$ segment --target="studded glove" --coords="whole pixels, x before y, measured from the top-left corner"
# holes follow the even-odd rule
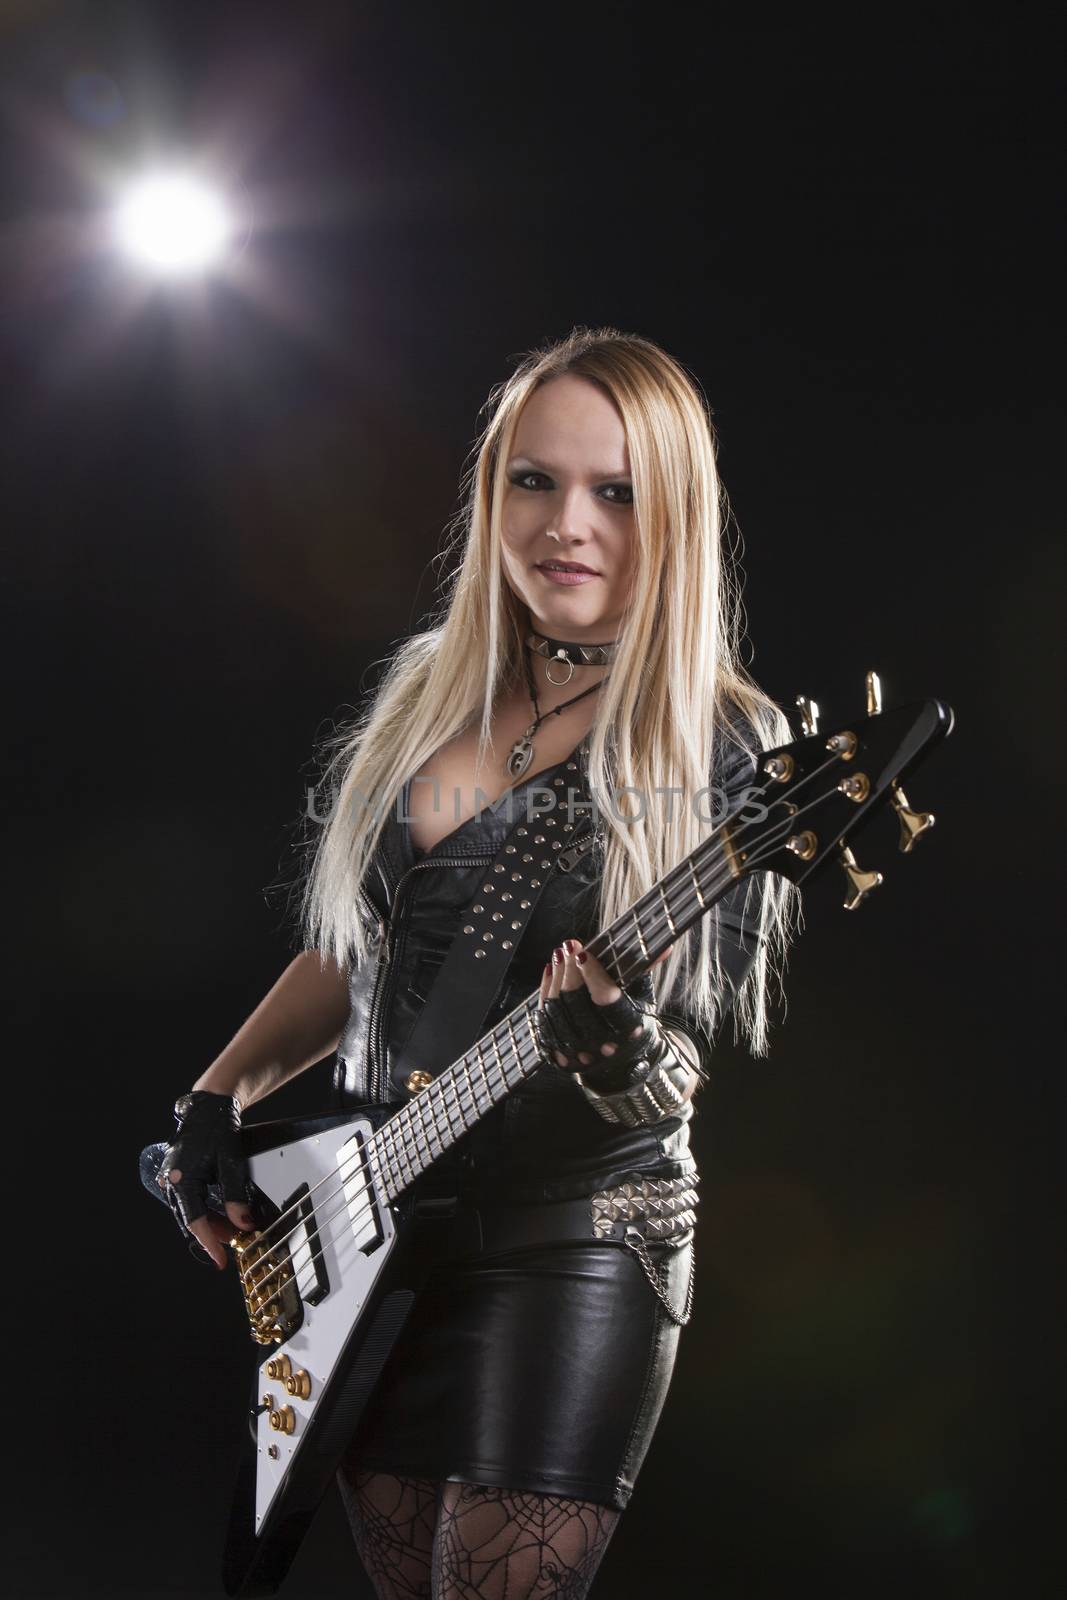
[[[685,1060],[675,1035],[665,1032],[650,1005],[640,1003],[626,990],[616,1001],[597,1006],[584,985],[547,999],[535,1015],[539,1040],[546,1062],[573,1073],[580,1090],[604,1120],[630,1127],[657,1122],[677,1113],[686,1102],[692,1063]],[[601,1055],[601,1046],[608,1041],[617,1046],[613,1054]],[[651,980],[646,978],[641,987],[651,997]],[[589,1064],[579,1060],[579,1052],[595,1057]],[[565,1064],[558,1060],[557,1051],[566,1058]]]
[[[173,1109],[179,1129],[162,1157],[160,1171],[164,1179],[163,1190],[181,1230],[188,1236],[189,1224],[208,1212],[207,1184],[215,1185],[223,1202],[250,1203],[252,1195],[247,1163],[242,1153],[240,1140],[241,1112],[236,1096],[195,1089],[177,1100]],[[181,1177],[173,1182],[168,1175],[174,1170],[180,1171]]]

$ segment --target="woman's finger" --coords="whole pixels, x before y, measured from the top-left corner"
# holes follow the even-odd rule
[[[233,1229],[226,1221],[215,1213],[205,1214],[188,1224],[189,1229],[218,1269],[224,1269],[227,1264],[225,1242],[232,1234]]]
[[[566,967],[566,955],[562,946],[558,946],[553,950],[550,962],[546,968],[547,978],[547,988],[543,987],[543,995],[545,999],[558,999],[563,984]],[[563,1067],[567,1066],[567,1056],[557,1048],[553,1053],[557,1065]]]
[[[578,941],[570,941],[572,948],[570,965],[585,983],[594,1003],[598,1005],[606,1005],[620,998],[623,991],[611,978],[597,958],[581,946]]]

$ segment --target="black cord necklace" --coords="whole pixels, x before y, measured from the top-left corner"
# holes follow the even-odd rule
[[[535,715],[535,719],[513,746],[506,760],[506,771],[515,780],[521,778],[531,765],[534,754],[533,738],[544,721],[553,714],[558,714],[599,689],[603,682],[603,678],[578,694],[541,714],[535,680],[528,656],[524,652],[523,663]]]

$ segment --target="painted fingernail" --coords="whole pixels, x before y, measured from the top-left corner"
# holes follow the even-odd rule
[[[587,960],[587,953],[584,949],[577,952],[575,957],[576,961],[579,965],[584,965]]]
[[[554,966],[563,962],[563,952],[561,947],[556,947],[553,951],[552,961]]]

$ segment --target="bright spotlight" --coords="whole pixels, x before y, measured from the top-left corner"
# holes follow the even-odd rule
[[[179,275],[203,269],[222,254],[232,228],[222,198],[195,180],[180,174],[161,174],[147,177],[135,184],[119,207],[116,218],[117,236],[122,247],[138,262],[158,272]]]

